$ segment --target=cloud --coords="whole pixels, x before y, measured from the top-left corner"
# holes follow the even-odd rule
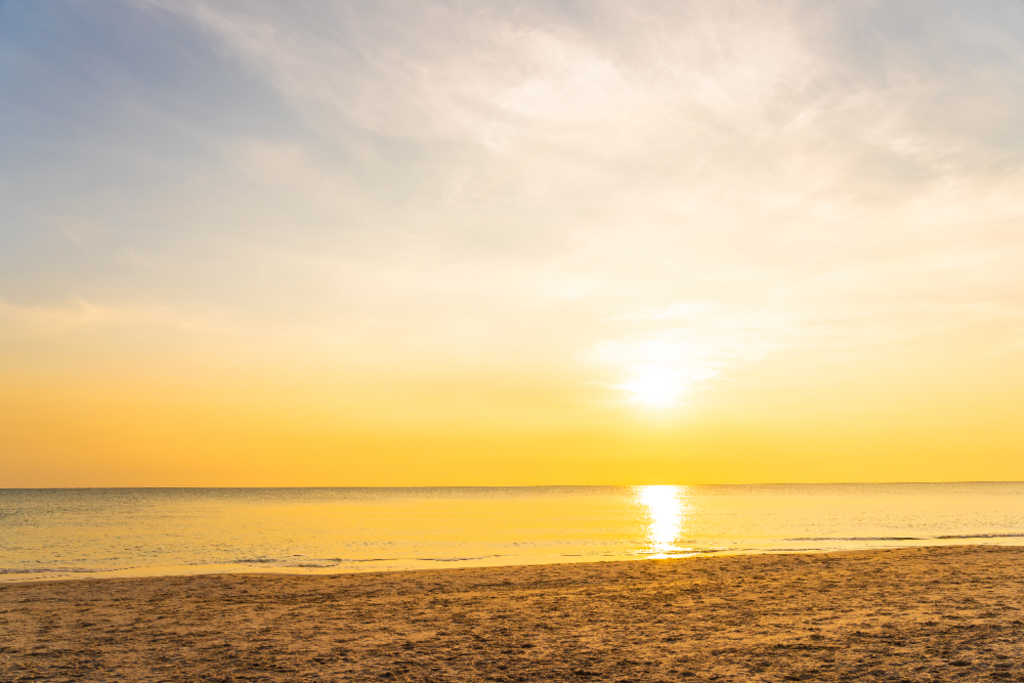
[[[1016,5],[955,3],[942,13],[925,4],[783,2],[638,3],[308,2],[138,0],[105,4],[92,19],[132,14],[133,41],[73,42],[76,53],[47,63],[51,78],[83,73],[107,94],[89,119],[74,114],[85,95],[71,88],[60,108],[29,100],[54,119],[20,140],[22,165],[0,162],[8,221],[0,293],[26,311],[7,314],[12,326],[139,324],[194,319],[168,311],[215,311],[255,338],[289,337],[296,349],[344,341],[347,359],[385,353],[410,366],[436,359],[505,367],[527,362],[621,368],[657,364],[693,385],[761,362],[784,350],[839,350],[866,359],[931,338],[943,329],[986,348],[1012,348],[1022,307],[1015,295],[1024,261],[1019,233],[1024,117],[1020,84],[1024,17]],[[70,128],[74,143],[55,151],[46,145]],[[74,295],[96,309],[61,308]]]
[[[194,313],[184,313],[159,307],[115,307],[100,305],[77,299],[69,306],[29,306],[17,305],[0,299],[0,331],[6,330],[7,335],[30,336],[56,335],[67,334],[85,328],[127,328],[140,326],[192,331],[210,331],[213,327],[210,320]]]

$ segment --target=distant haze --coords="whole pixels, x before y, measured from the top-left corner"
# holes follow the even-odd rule
[[[0,486],[459,485],[1024,480],[1024,6],[1009,2],[395,2],[221,0],[0,0]]]

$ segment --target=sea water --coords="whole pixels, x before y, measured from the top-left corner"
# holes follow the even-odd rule
[[[811,552],[951,544],[1024,545],[1024,483],[944,483],[940,484],[887,484],[461,488],[9,489],[0,491],[0,581],[227,572],[331,573],[451,567],[660,558],[736,553]]]

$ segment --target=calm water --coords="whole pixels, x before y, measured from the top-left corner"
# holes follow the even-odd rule
[[[158,489],[0,490],[0,581],[95,576],[202,573],[221,571],[275,571],[321,573],[691,556],[718,553],[800,552],[942,544],[1024,544],[1024,483],[963,483],[945,484],[472,488]]]

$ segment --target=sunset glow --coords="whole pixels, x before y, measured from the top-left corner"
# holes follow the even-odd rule
[[[918,4],[819,2],[459,3],[270,2],[263,0],[61,0],[0,4],[0,486],[99,486],[455,485],[1024,480],[1024,206],[1023,5],[1010,3]]]
[[[645,367],[637,370],[632,378],[620,384],[620,388],[632,395],[631,400],[643,404],[656,407],[664,407],[672,405],[678,400],[679,396],[685,388],[684,381],[677,373],[658,367]]]

